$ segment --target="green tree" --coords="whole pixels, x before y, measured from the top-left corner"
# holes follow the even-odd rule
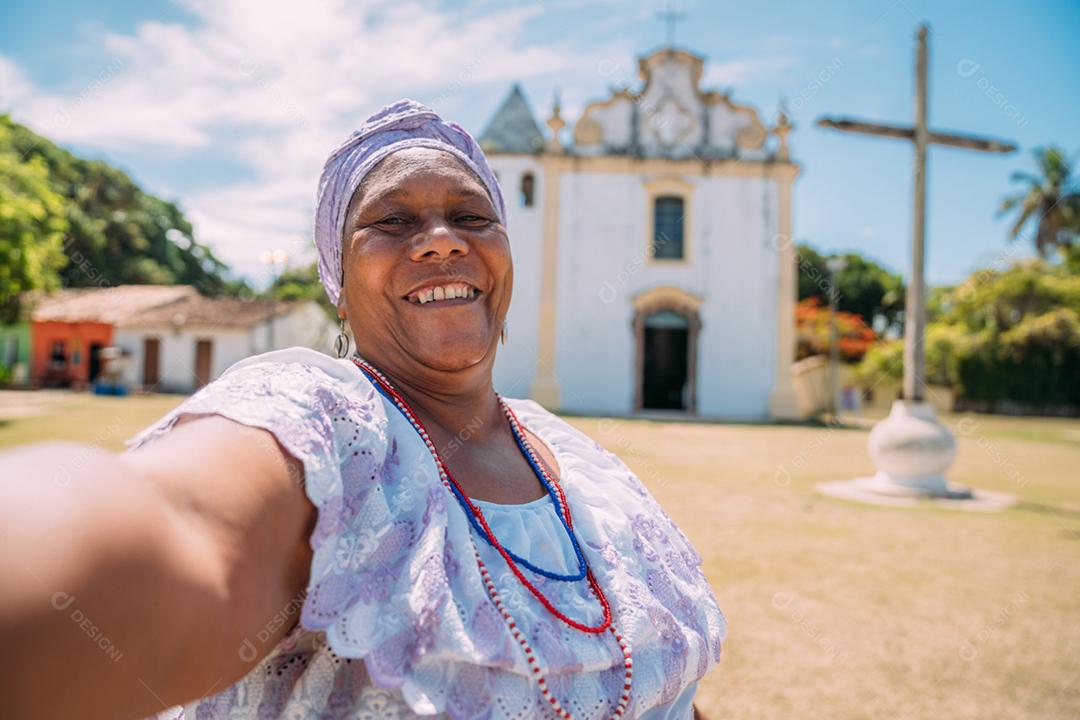
[[[0,322],[16,322],[21,314],[20,299],[23,293],[34,290],[49,290],[58,286],[58,273],[64,264],[63,239],[68,228],[64,199],[50,188],[49,174],[44,162],[39,159],[25,160],[11,149],[9,142],[10,130],[0,123]]]
[[[1072,167],[1063,150],[1055,146],[1038,148],[1033,151],[1038,174],[1020,171],[1012,173],[1011,181],[1025,184],[1026,188],[1002,199],[999,215],[1015,211],[1016,218],[1010,230],[1010,237],[1014,241],[1025,237],[1025,228],[1034,225],[1034,232],[1031,236],[1036,251],[1043,257],[1048,257],[1053,249],[1071,244],[1073,235],[1080,232],[1080,191],[1072,172]]]
[[[250,290],[245,283],[228,277],[228,267],[206,247],[195,240],[192,227],[176,205],[143,192],[125,173],[99,160],[85,160],[74,155],[5,116],[0,116],[0,127],[4,132],[0,145],[28,163],[35,163],[45,168],[52,190],[62,198],[67,227],[62,246],[70,261],[60,272],[60,281],[66,287],[101,286],[134,283],[159,284],[191,284],[207,295],[238,295]]]
[[[1070,273],[1066,265],[1052,265],[1042,260],[1034,259],[1015,263],[1005,270],[984,270],[977,272],[948,292],[940,307],[938,318],[941,322],[961,325],[970,332],[1004,332],[1019,324],[1027,317],[1046,314],[1062,306],[1080,314],[1080,275]]]
[[[1075,275],[1080,275],[1080,244],[1073,244],[1063,250],[1063,268],[1068,274]]]
[[[336,321],[337,315],[336,309],[329,301],[318,274],[317,264],[313,262],[309,265],[301,267],[288,269],[280,274],[274,281],[267,292],[278,300],[315,300],[329,316]]]
[[[904,288],[902,279],[898,274],[892,273],[877,263],[856,253],[846,253],[840,256],[845,260],[845,268],[838,273],[837,282],[838,297],[837,302],[839,310],[860,315],[867,324],[872,324],[876,316],[883,316],[889,326],[895,323],[903,308]],[[832,286],[826,262],[831,256],[825,256],[809,245],[801,244],[797,246],[798,280],[799,301],[812,297],[819,297],[823,306],[827,305]]]

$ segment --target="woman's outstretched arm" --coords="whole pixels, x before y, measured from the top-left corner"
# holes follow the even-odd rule
[[[131,453],[119,454],[72,443],[46,443],[0,453],[0,646],[8,656],[0,677],[0,717],[11,719],[50,717],[138,718],[161,711],[164,707],[224,690],[243,676],[295,624],[312,559],[308,541],[316,513],[304,494],[302,465],[285,452],[269,432],[244,426],[218,416],[184,416],[171,431]]]

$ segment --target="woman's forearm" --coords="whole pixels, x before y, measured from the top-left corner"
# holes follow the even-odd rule
[[[0,716],[7,718],[40,717],[138,717],[158,711],[181,695],[197,696],[215,681],[220,638],[229,620],[227,581],[216,553],[198,533],[189,532],[159,492],[116,454],[72,443],[47,443],[0,453],[0,644],[12,655],[0,677]]]

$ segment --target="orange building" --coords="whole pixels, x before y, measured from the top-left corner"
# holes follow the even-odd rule
[[[36,305],[30,317],[31,354],[30,359],[30,379],[33,384],[52,386],[83,386],[93,382],[102,370],[99,354],[101,349],[112,344],[115,325],[140,312],[197,294],[194,288],[187,286],[124,285],[115,287],[66,289],[45,298]]]
[[[31,381],[48,386],[80,386],[90,383],[101,371],[99,356],[100,350],[111,343],[113,329],[112,325],[96,322],[73,322],[31,321]]]

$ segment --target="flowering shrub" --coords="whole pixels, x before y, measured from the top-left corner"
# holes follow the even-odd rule
[[[797,304],[796,311],[797,355],[799,359],[814,355],[830,353],[829,308],[822,305],[821,298],[816,296],[804,299]],[[859,314],[839,311],[836,315],[839,337],[838,347],[840,358],[847,362],[858,362],[877,341],[876,335]]]

